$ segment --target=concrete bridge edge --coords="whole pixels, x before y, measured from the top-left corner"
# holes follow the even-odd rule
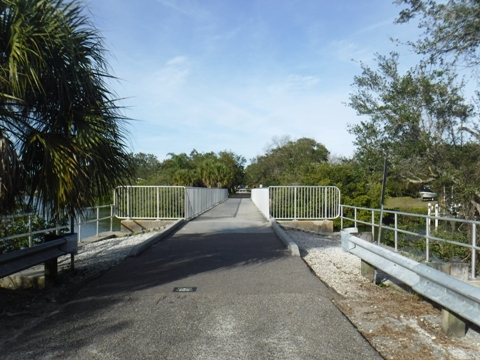
[[[274,231],[288,249],[289,250],[291,255],[294,256],[300,256],[300,252],[298,246],[294,241],[278,224],[274,218],[270,218],[270,223]]]
[[[132,248],[129,254],[129,257],[134,257],[140,255],[144,251],[162,239],[166,237],[170,234],[175,231],[187,221],[183,219],[179,219],[165,229],[160,232],[156,235],[147,240],[140,244],[139,244]]]

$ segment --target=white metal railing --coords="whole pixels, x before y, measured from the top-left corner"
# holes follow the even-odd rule
[[[0,221],[7,222],[14,219],[22,218],[26,219],[25,223],[28,228],[28,231],[20,234],[17,234],[0,238],[1,242],[18,239],[21,238],[28,237],[28,247],[34,247],[33,240],[34,235],[45,234],[51,232],[57,232],[61,230],[68,229],[68,226],[58,226],[50,228],[35,230],[33,230],[33,222],[32,220],[35,214],[30,213],[28,214],[21,214],[6,216],[2,217]]]
[[[261,188],[259,189],[252,189],[251,192],[251,199],[253,202],[264,216],[268,219],[270,219],[269,197],[269,189],[267,188]]]
[[[121,219],[177,219],[185,217],[185,187],[181,186],[122,186],[115,189],[114,194],[115,216]]]
[[[190,219],[207,210],[228,198],[228,189],[218,189],[177,186],[124,186],[115,188],[114,197],[115,216],[121,219],[186,219]]]
[[[95,235],[99,236],[100,231],[99,226],[101,221],[110,220],[110,233],[113,229],[114,207],[114,204],[106,205],[91,207],[84,210],[91,211],[95,212],[95,218],[91,219],[86,219],[88,218],[83,219],[79,218],[78,221],[78,233],[77,235],[79,243],[82,238],[82,229],[85,225],[89,224],[94,223],[96,228]],[[101,214],[101,210],[106,208],[110,208],[110,215],[108,216],[101,217],[100,212]]]
[[[184,218],[187,220],[192,218],[204,212],[218,204],[228,199],[228,189],[212,188],[185,187],[185,214]]]
[[[477,256],[476,252],[480,250],[480,246],[477,245],[477,226],[480,225],[480,221],[443,217],[439,216],[438,209],[432,216],[431,211],[430,205],[428,215],[417,214],[395,211],[383,210],[385,216],[390,213],[393,217],[393,225],[386,225],[382,223],[381,230],[383,235],[385,230],[393,232],[393,249],[398,252],[399,242],[399,234],[403,234],[414,238],[425,239],[425,259],[428,263],[432,257],[432,248],[433,244],[448,244],[469,249],[471,261],[471,277],[473,280],[476,276]],[[376,219],[379,219],[380,209],[365,208],[346,205],[341,205],[341,229],[343,229],[345,220],[353,222],[355,229],[360,224],[371,228],[372,234],[375,234],[375,229],[379,229],[379,225]],[[439,237],[444,234],[439,231],[440,228],[450,227],[459,228],[456,224],[462,224],[471,227],[463,232],[467,242],[461,242],[451,238]],[[417,227],[412,228],[400,222],[400,218],[405,218],[410,219],[420,219],[425,224],[421,229]],[[453,234],[460,235],[460,231],[456,230],[453,232],[445,232],[446,236]],[[352,213],[351,217],[344,215],[347,209]],[[368,218],[371,220],[360,220],[363,214],[363,219]]]
[[[276,219],[294,220],[305,219],[334,219],[340,217],[340,192],[339,188],[332,186],[271,186],[269,189],[270,215]]]

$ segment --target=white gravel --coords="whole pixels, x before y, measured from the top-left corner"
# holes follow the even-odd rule
[[[356,285],[369,282],[360,274],[360,259],[354,255],[347,253],[341,248],[340,237],[337,235],[325,235],[321,236],[303,231],[291,230],[287,230],[287,234],[294,240],[301,250],[302,257],[305,261],[320,278],[338,293],[343,295],[348,293],[352,288],[352,284]]]
[[[146,241],[152,237],[158,234],[158,231],[154,231],[137,234],[118,237],[86,243],[79,242],[78,254],[75,257],[74,265],[76,270],[83,272],[87,271],[91,275],[100,273],[111,267],[116,265],[128,256],[133,247]],[[59,257],[58,261],[59,269],[66,269],[70,267],[70,255]]]

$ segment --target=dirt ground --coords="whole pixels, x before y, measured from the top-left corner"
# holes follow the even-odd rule
[[[338,307],[351,321],[378,352],[386,359],[480,359],[480,343],[475,343],[480,339],[467,338],[457,339],[448,337],[441,331],[440,324],[441,310],[414,294],[401,292],[392,288],[381,288],[373,284],[359,284],[354,296],[347,296],[336,303]]]
[[[440,330],[440,310],[417,295],[400,290],[386,281],[381,287],[368,282],[360,275],[358,259],[349,254],[339,251],[337,242],[330,240],[320,240],[316,237],[314,245],[298,242],[302,249],[302,257],[320,279],[335,290],[340,296],[334,301],[337,306],[378,352],[386,359],[480,359],[480,334],[478,328],[470,329],[466,337],[457,339],[445,336]],[[0,346],[7,340],[21,338],[23,331],[39,323],[46,317],[62,308],[63,304],[73,299],[78,291],[102,272],[88,267],[80,267],[73,272],[63,271],[57,285],[51,289],[39,290],[14,290],[0,289]]]

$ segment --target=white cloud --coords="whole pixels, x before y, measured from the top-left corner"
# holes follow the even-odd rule
[[[267,87],[270,93],[279,93],[290,92],[294,93],[301,92],[310,91],[315,88],[318,83],[319,85],[320,79],[315,76],[303,76],[295,74],[290,74],[285,78]]]
[[[187,84],[192,68],[191,62],[185,56],[178,56],[169,60],[160,68],[145,76],[139,88],[142,92],[142,96],[146,98],[151,102],[158,104],[167,101],[172,101],[181,89]]]
[[[331,43],[330,46],[331,49],[336,58],[343,62],[347,62],[351,63],[352,60],[364,62],[368,63],[373,59],[374,49],[368,46],[362,46],[357,43],[350,40],[339,40]]]
[[[206,8],[202,7],[197,1],[193,0],[155,0],[160,4],[176,11],[182,14],[195,19],[200,20],[207,20],[211,16],[209,12]]]

